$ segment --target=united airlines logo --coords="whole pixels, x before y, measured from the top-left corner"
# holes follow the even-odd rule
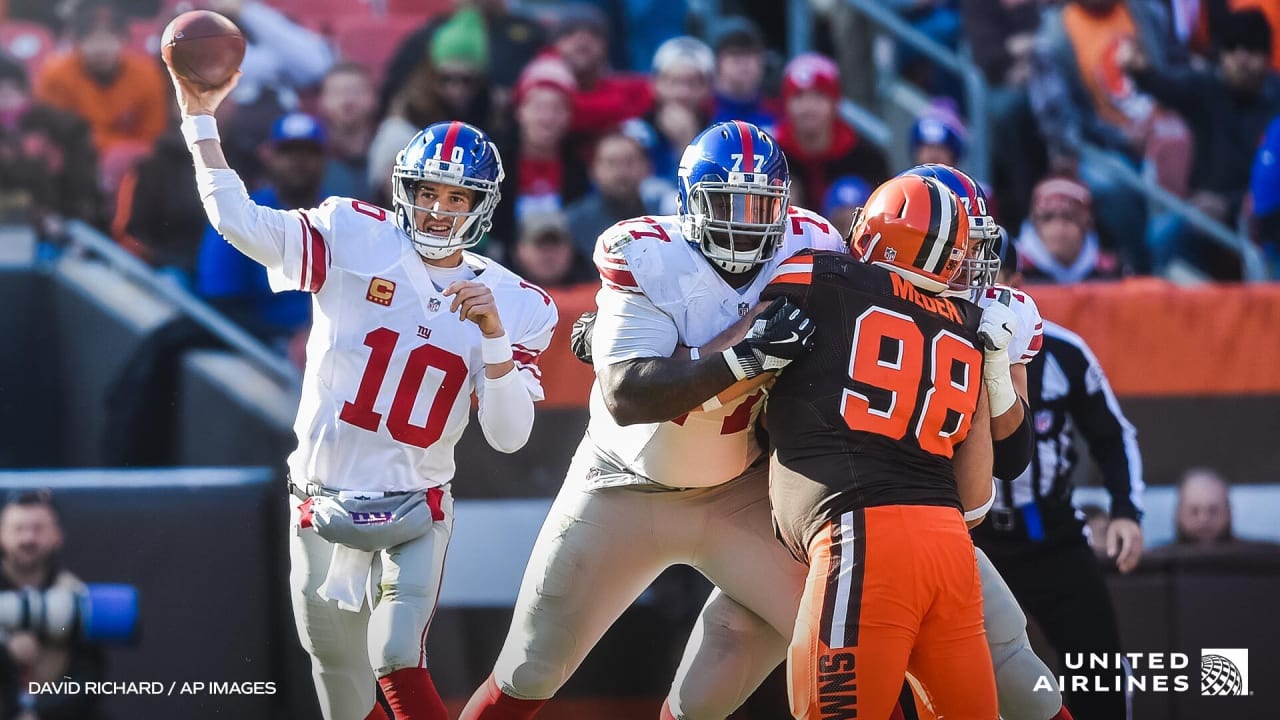
[[[1248,679],[1248,648],[1243,649],[1202,649],[1201,658],[1201,694],[1207,696],[1246,696],[1250,694]]]
[[[350,514],[353,524],[358,525],[370,525],[385,524],[392,521],[392,512],[351,512]]]
[[[1040,676],[1033,689],[1037,691],[1058,690],[1080,693],[1103,692],[1188,694],[1195,692],[1195,666],[1189,654],[1180,652],[1127,652],[1123,653],[1066,653],[1064,667],[1066,674],[1056,677]],[[1249,684],[1249,650],[1245,648],[1228,649],[1208,648],[1201,650],[1199,693],[1204,696],[1252,696]]]

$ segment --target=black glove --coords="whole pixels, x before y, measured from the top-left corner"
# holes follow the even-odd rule
[[[753,378],[764,372],[778,371],[801,356],[812,344],[815,327],[800,308],[784,298],[778,297],[755,320],[745,339],[723,353],[734,375],[740,380]]]
[[[571,349],[574,355],[581,361],[588,364],[593,364],[592,347],[592,335],[596,318],[596,311],[583,312],[573,324],[570,339]]]

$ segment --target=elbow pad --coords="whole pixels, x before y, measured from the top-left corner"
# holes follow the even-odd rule
[[[993,442],[993,476],[1003,480],[1014,480],[1029,466],[1034,448],[1034,436],[1031,426],[1032,413],[1024,401],[1018,400],[1023,403],[1024,412],[1022,421],[1015,431],[1006,438]]]

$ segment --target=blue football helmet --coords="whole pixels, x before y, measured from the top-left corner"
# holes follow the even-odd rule
[[[393,171],[393,200],[397,222],[424,258],[440,259],[477,244],[491,227],[493,214],[500,198],[499,186],[505,175],[497,148],[482,130],[462,122],[454,121],[433,124],[420,131],[397,156]],[[415,205],[417,184],[424,181],[465,188],[473,192],[472,208],[466,212],[454,212]],[[452,229],[444,236],[418,230],[416,218],[418,211],[453,220]],[[464,222],[455,222],[460,216]]]
[[[970,252],[962,264],[961,269],[952,285],[952,290],[984,290],[994,285],[1000,266],[997,244],[999,229],[995,219],[989,214],[986,195],[978,182],[965,173],[948,165],[932,163],[914,166],[900,174],[936,178],[955,194],[969,215]]]
[[[735,120],[713,124],[697,136],[683,153],[677,173],[678,211],[686,240],[697,247],[712,262],[730,274],[744,273],[772,258],[782,240],[789,203],[789,171],[784,154],[774,139],[756,126],[746,122]]]

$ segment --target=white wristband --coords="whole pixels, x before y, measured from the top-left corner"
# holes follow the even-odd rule
[[[990,411],[993,418],[1004,414],[1018,402],[1018,397],[1012,381],[1007,353],[1002,350],[989,352],[983,367],[983,374],[988,396]]]
[[[192,116],[184,116],[181,121],[180,128],[187,145],[189,149],[194,150],[196,143],[203,140],[220,140],[216,119],[211,115],[200,114]]]
[[[505,333],[495,338],[483,337],[481,344],[482,359],[485,365],[493,365],[500,364],[513,359],[513,351],[508,337]]]
[[[992,480],[992,493],[986,502],[978,508],[972,509],[964,512],[963,518],[966,523],[980,519],[986,515],[994,504],[996,493],[995,479]]]

